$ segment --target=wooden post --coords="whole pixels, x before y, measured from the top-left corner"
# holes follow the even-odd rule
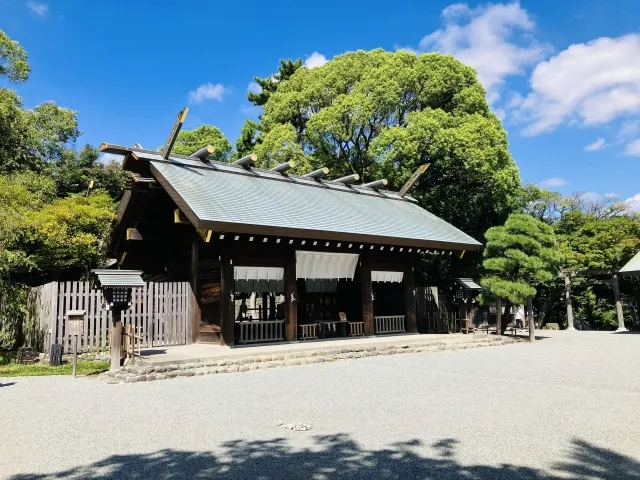
[[[360,255],[360,268],[361,290],[362,314],[362,320],[364,323],[364,336],[371,336],[375,334],[374,323],[373,298],[371,272],[371,263],[370,258],[367,252]]]
[[[535,326],[534,319],[532,302],[532,298],[529,298],[527,307],[529,334],[529,338],[530,342],[534,342],[535,340]]]
[[[122,323],[121,319],[122,313],[120,310],[114,310],[112,313],[113,322],[112,323],[110,338],[110,370],[120,370],[122,339]]]
[[[572,283],[571,278],[569,272],[563,272],[565,288],[565,302],[567,314],[567,319],[568,325],[567,330],[575,330],[573,313],[571,297],[571,289]]]
[[[502,320],[502,300],[499,296],[496,299],[496,333],[497,335],[501,335],[502,331],[501,327],[502,325],[501,318]]]
[[[612,283],[614,291],[614,295],[618,322],[618,327],[616,331],[621,332],[628,331],[625,327],[622,306],[620,298],[619,289],[619,284],[617,275],[613,275],[612,279]]]
[[[220,244],[221,267],[221,282],[220,305],[220,324],[221,334],[220,338],[221,344],[230,346],[234,344],[234,302],[233,298],[234,290],[234,269],[228,243],[224,242]]]
[[[285,308],[285,341],[295,341],[297,338],[297,304],[298,300],[296,270],[296,261],[295,250],[291,249],[287,253],[285,260],[284,269]]]
[[[415,286],[413,265],[409,264],[405,270],[403,279],[405,302],[405,327],[407,333],[417,333],[417,325],[415,299]]]
[[[191,304],[190,313],[191,311],[190,328],[190,335],[187,336],[187,343],[198,343],[199,339],[199,331],[201,319],[201,313],[199,305],[200,294],[199,275],[199,241],[195,240],[192,244],[191,255],[191,280],[190,282],[192,294],[190,300]]]

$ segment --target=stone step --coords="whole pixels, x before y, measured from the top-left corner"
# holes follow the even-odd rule
[[[516,343],[523,340],[515,338],[480,335],[469,335],[431,341],[418,339],[417,341],[390,342],[373,345],[369,344],[343,346],[339,348],[332,348],[329,344],[321,348],[305,350],[277,351],[271,354],[253,354],[249,351],[246,355],[223,358],[199,359],[183,363],[161,364],[122,367],[119,371],[107,372],[100,376],[111,383],[131,383],[158,380],[180,376],[190,376],[210,374],[245,372],[253,370],[356,359],[382,355],[413,354],[494,346]]]

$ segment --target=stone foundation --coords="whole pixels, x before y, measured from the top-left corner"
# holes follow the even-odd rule
[[[284,367],[356,359],[384,355],[412,354],[452,350],[458,350],[502,345],[522,341],[516,337],[505,337],[469,335],[469,340],[459,341],[431,341],[404,343],[389,343],[374,345],[337,348],[284,352],[269,354],[251,355],[249,351],[246,356],[213,359],[195,363],[185,363],[166,365],[126,366],[114,371],[105,372],[99,376],[111,383],[130,383],[161,380],[178,377],[245,372],[280,367]]]

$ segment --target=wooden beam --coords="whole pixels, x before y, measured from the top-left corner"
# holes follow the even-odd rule
[[[136,228],[127,228],[126,233],[126,240],[142,241],[143,237],[140,233]]]
[[[388,180],[386,179],[381,179],[370,182],[360,185],[363,187],[375,189],[379,188],[383,188],[387,186],[388,184]]]
[[[349,184],[353,183],[359,180],[360,176],[356,173],[357,174],[354,174],[338,178],[339,179],[332,180],[332,182],[336,183]]]
[[[209,155],[214,153],[216,148],[211,145],[208,145],[204,147],[191,154],[190,157],[195,157],[203,160]]]
[[[112,313],[112,317],[113,321],[110,332],[110,369],[115,371],[120,369],[122,338],[122,331],[121,310],[114,310]]]
[[[373,296],[371,274],[371,262],[368,252],[365,252],[360,255],[359,269],[360,268],[361,293],[362,311],[362,320],[364,323],[364,335],[368,336],[372,336],[375,334],[374,323],[373,300]]]
[[[189,220],[179,208],[174,209],[174,223],[183,224],[189,224],[190,222]]]
[[[234,281],[234,269],[228,244],[226,241],[221,243],[220,248],[220,268],[221,272],[220,283],[220,338],[221,344],[230,346],[234,344],[234,309],[233,289]]]
[[[296,164],[295,161],[290,161],[283,163],[276,166],[270,169],[269,171],[274,172],[281,173],[285,172],[290,169],[295,167]]]
[[[212,234],[212,230],[201,229],[197,229],[198,234],[200,235],[205,242],[205,243],[209,243],[211,239]]]
[[[249,167],[253,165],[253,164],[257,159],[257,155],[253,153],[250,154],[237,160],[233,162],[232,161],[232,165],[236,165],[245,167]]]
[[[303,178],[307,178],[318,179],[324,177],[329,174],[329,170],[326,166],[321,168],[303,175],[302,176]]]
[[[399,197],[404,197],[409,190],[414,184],[421,175],[429,168],[430,164],[429,163],[419,166],[418,168],[412,175],[402,188],[399,193]]]
[[[199,241],[192,242],[191,255],[191,262],[190,283],[192,294],[191,299],[191,319],[189,319],[191,323],[191,337],[186,339],[190,343],[198,343],[199,339],[199,330],[201,319],[201,313],[199,304],[200,300],[199,262]]]
[[[285,341],[293,341],[297,340],[297,307],[298,297],[296,271],[296,256],[295,249],[291,248],[287,253],[284,262],[284,278],[285,300]]]
[[[417,333],[417,323],[415,299],[415,292],[414,271],[413,267],[410,263],[404,270],[403,281],[405,304],[405,327],[407,333]]]
[[[178,113],[176,120],[170,133],[166,143],[162,151],[162,157],[166,160],[169,156],[184,122],[186,118],[189,109],[186,107]]]

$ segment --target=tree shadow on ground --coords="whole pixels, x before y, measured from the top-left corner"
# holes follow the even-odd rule
[[[148,454],[115,455],[91,464],[47,475],[21,474],[10,478],[14,480],[51,479],[206,479],[259,479],[264,480],[287,479],[438,479],[469,480],[502,479],[518,480],[587,479],[640,479],[640,462],[612,451],[578,440],[573,441],[567,458],[554,465],[551,472],[514,465],[463,465],[456,460],[456,439],[444,439],[432,445],[435,456],[426,456],[427,447],[417,440],[395,444],[383,449],[367,450],[362,448],[346,434],[316,436],[313,448],[292,450],[290,442],[282,438],[265,441],[248,441],[240,440],[223,443],[219,453],[169,450],[162,450]]]

